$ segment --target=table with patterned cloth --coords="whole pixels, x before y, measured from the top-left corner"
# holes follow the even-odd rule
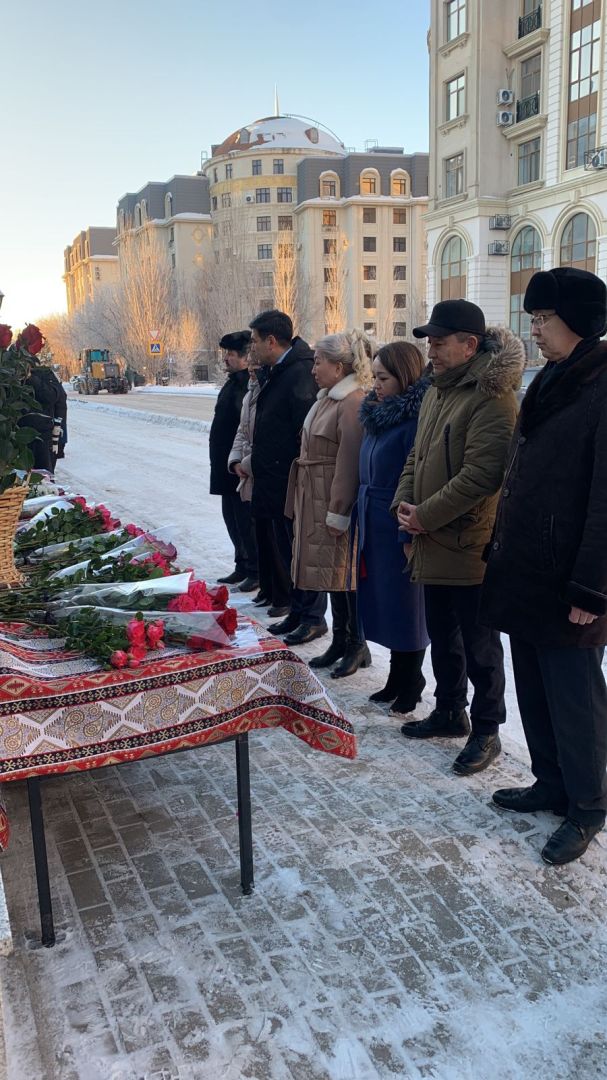
[[[61,639],[49,637],[45,630],[22,624],[0,623],[0,782],[28,779],[33,830],[35,813],[31,792],[39,802],[38,780],[45,776],[86,770],[228,740],[236,740],[237,752],[246,752],[246,796],[248,800],[248,731],[281,727],[318,750],[348,758],[356,756],[356,741],[351,724],[333,704],[321,683],[303,660],[250,619],[240,616],[233,646],[200,653],[171,647],[152,654],[139,667],[107,670],[81,654],[65,652]],[[8,841],[8,823],[4,809],[0,813],[0,849]],[[36,839],[33,835],[40,894],[40,869],[45,870],[46,850],[36,853]],[[44,835],[40,808],[39,820],[44,848]],[[44,866],[38,864],[42,853]]]

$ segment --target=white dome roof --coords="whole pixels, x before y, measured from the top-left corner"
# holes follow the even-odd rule
[[[236,151],[248,151],[261,148],[276,149],[282,148],[314,150],[344,155],[346,151],[344,146],[337,137],[312,121],[292,116],[272,116],[257,120],[235,131],[221,144],[213,149],[213,157]]]

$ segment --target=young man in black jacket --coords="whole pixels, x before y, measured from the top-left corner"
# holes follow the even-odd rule
[[[256,521],[258,545],[265,544],[271,549],[274,568],[274,608],[291,607],[286,619],[269,627],[274,633],[285,634],[287,644],[301,644],[314,640],[328,631],[324,616],[326,609],[326,594],[292,588],[291,578],[292,524],[284,515],[284,510],[290,469],[300,450],[301,431],[306,414],[315,402],[318,388],[312,375],[313,351],[300,337],[293,337],[293,325],[289,316],[277,310],[260,313],[250,324],[252,333],[251,356],[254,362],[268,368],[268,376],[258,396],[251,462],[253,478],[252,512]]]
[[[228,459],[238,427],[243,399],[247,390],[249,376],[247,371],[248,351],[251,336],[249,330],[225,334],[218,344],[225,350],[224,363],[228,377],[218,396],[209,438],[210,474],[210,493],[221,496],[223,518],[234,548],[235,564],[234,571],[218,581],[228,584],[239,584],[240,591],[247,592],[254,591],[258,586],[257,551],[255,533],[251,517],[250,504],[242,501],[238,492],[238,477],[228,470]]]

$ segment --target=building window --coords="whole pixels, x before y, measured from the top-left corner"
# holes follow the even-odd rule
[[[268,216],[257,216],[257,231],[271,231],[271,218],[268,214]]]
[[[168,193],[165,198],[165,216],[169,218],[172,216],[173,210],[173,198],[171,193]]]
[[[393,224],[398,225],[406,225],[407,219],[407,214],[406,209],[393,209]]]
[[[445,14],[446,40],[450,41],[466,31],[466,0],[448,0],[445,4]]]
[[[268,260],[272,259],[272,244],[258,244],[257,248],[258,256],[258,260]]]
[[[463,115],[465,110],[465,77],[463,73],[446,83],[446,120],[449,121]]]
[[[171,253],[171,268],[175,270],[176,264],[176,257],[174,253]]]
[[[284,174],[284,159],[273,159],[273,174],[280,175]]]
[[[280,203],[292,203],[292,187],[278,187],[277,190],[277,201]]]
[[[465,298],[466,294],[466,256],[463,242],[459,237],[455,236],[450,238],[443,248],[441,259],[441,300]]]
[[[175,233],[174,226],[170,226],[169,233],[169,243],[174,243],[175,235]]]
[[[101,270],[99,266],[95,266],[94,271],[94,276],[96,281],[100,281],[101,279]]]
[[[363,252],[376,252],[377,248],[377,238],[373,236],[363,236]]]
[[[323,227],[332,227],[336,226],[336,211],[329,210],[325,210],[322,214],[322,223]]]
[[[363,223],[372,224],[376,224],[376,208],[372,207],[364,207],[363,210]]]
[[[368,281],[372,280],[376,280],[376,269],[377,269],[375,265],[363,265],[363,279]]]
[[[270,188],[257,188],[256,190],[255,197],[256,203],[270,203]]]
[[[278,231],[293,231],[293,219],[289,214],[284,216],[278,216]]]
[[[407,195],[407,181],[405,177],[400,177],[392,177],[391,184],[391,194],[394,196],[403,197]]]
[[[225,178],[227,179],[231,179],[233,174],[233,165],[230,163],[225,165]]]
[[[337,250],[336,245],[335,239],[326,239],[326,237],[323,241],[323,251],[324,255],[335,255]]]
[[[540,237],[536,229],[526,225],[516,236],[512,246],[510,281],[510,328],[524,341],[527,358],[536,358],[539,353],[532,338],[530,316],[524,311],[523,302],[527,286],[533,274],[541,268],[541,244]]]
[[[213,175],[214,183],[218,183],[218,171],[216,167],[213,170]]]
[[[271,272],[265,271],[260,273],[260,286],[264,288],[273,287],[273,273]]]
[[[571,0],[569,87],[566,169],[570,169],[584,165],[588,152],[594,148],[596,139],[599,77],[601,0]]]
[[[395,338],[405,338],[407,333],[407,326],[406,322],[393,322],[393,334]]]
[[[366,333],[372,335],[372,336],[376,334],[376,324],[373,322],[365,322],[363,328]]]
[[[518,150],[518,185],[525,185],[539,180],[540,174],[540,136],[519,145]]]
[[[253,159],[252,164],[252,175],[256,176],[262,174],[262,159]]]
[[[451,198],[462,194],[464,187],[464,173],[463,152],[456,155],[445,160],[445,198]]]
[[[364,294],[363,301],[363,307],[366,309],[375,309],[377,305],[377,298],[376,294]]]
[[[375,175],[369,174],[362,174],[360,181],[360,191],[361,195],[373,195],[377,193],[377,180]]]
[[[324,275],[324,282],[333,285],[335,284],[335,268],[331,267],[323,267]]]
[[[336,192],[337,182],[332,179],[322,179],[320,186],[320,191],[321,197],[336,197]]]
[[[293,247],[292,243],[278,243],[278,257],[284,260],[288,260],[293,258]]]
[[[221,204],[222,208],[229,208],[231,205],[231,195],[228,191],[221,194]]]
[[[406,252],[406,236],[394,236],[393,239],[393,252]]]
[[[538,52],[529,58],[521,63],[520,96],[522,100],[540,92],[541,60],[541,54]]]
[[[393,280],[406,280],[406,265],[400,265],[398,264],[393,266]]]
[[[560,249],[560,265],[572,267],[596,273],[596,229],[592,220],[587,214],[577,213],[566,225],[562,235]]]
[[[406,294],[402,293],[398,293],[393,295],[393,307],[397,309],[402,309],[406,307]]]
[[[212,210],[216,211],[218,207],[218,200],[216,196],[212,196]]]

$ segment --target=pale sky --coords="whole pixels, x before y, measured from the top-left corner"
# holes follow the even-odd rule
[[[278,85],[281,112],[305,115],[328,125],[347,145],[363,150],[366,138],[404,147],[406,152],[427,151],[429,0],[382,0],[363,6],[341,0],[308,0],[304,3],[186,0],[108,0],[95,4],[74,0],[9,0],[0,6],[0,54],[2,58],[0,201],[0,288],[5,294],[0,320],[17,327],[51,312],[66,310],[62,252],[82,228],[114,225],[117,200],[127,191],[135,191],[151,180],[163,181],[176,173],[193,174],[200,166],[200,153],[243,125],[273,112],[274,83]]]

